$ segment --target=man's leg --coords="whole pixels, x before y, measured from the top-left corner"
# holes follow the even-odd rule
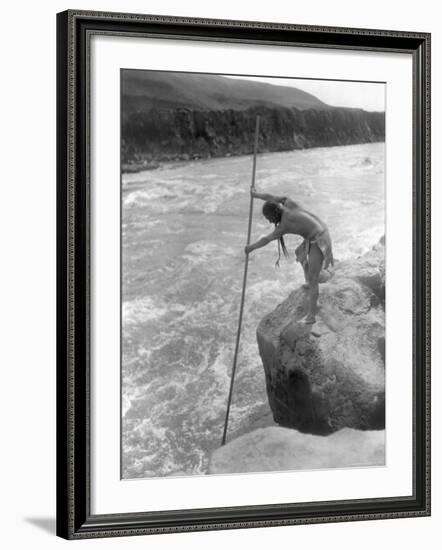
[[[301,285],[306,289],[310,288],[309,287],[308,280],[308,244],[304,240],[295,250],[295,255],[297,260],[301,265],[303,269],[304,274],[305,284]]]
[[[302,264],[302,266],[304,273],[305,283],[301,286],[303,286],[303,288],[307,289],[309,288],[308,271],[309,271],[308,262],[306,259]]]
[[[313,324],[316,320],[315,316],[316,314],[317,304],[319,292],[319,275],[321,271],[323,262],[323,255],[317,244],[313,243],[310,247],[308,266],[307,278],[309,286],[310,296],[308,313],[304,321],[306,324]]]

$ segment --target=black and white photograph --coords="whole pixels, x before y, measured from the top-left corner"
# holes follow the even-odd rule
[[[121,69],[121,479],[251,473],[383,466],[385,462],[385,89],[384,82],[281,78],[258,75],[229,75]]]

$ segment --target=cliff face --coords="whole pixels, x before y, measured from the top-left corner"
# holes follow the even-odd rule
[[[383,240],[367,254],[357,259],[337,264],[331,279],[320,287],[318,321],[310,327],[296,322],[307,312],[307,291],[301,288],[295,291],[281,304],[261,321],[257,330],[257,340],[265,372],[268,398],[275,422],[283,426],[294,428],[302,432],[325,435],[346,427],[364,430],[381,429],[385,427],[385,345],[384,330],[385,322],[384,305],[385,293],[384,270],[384,247]]]
[[[147,111],[132,110],[123,116],[122,125],[122,161],[126,164],[141,162],[151,163],[170,160],[182,160],[250,154],[253,150],[253,143],[256,115],[261,115],[259,143],[259,152],[272,152],[324,146],[332,146],[383,141],[385,137],[385,113],[369,112],[358,109],[330,108],[313,108],[301,109],[295,108],[262,106],[248,108],[241,110],[227,109],[221,110],[200,110],[188,108],[153,108]]]

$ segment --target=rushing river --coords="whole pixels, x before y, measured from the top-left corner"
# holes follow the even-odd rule
[[[210,451],[220,446],[228,394],[242,283],[252,161],[251,155],[170,165],[157,170],[124,175],[122,194],[123,323],[122,386],[122,442],[123,478],[205,474]],[[292,197],[324,219],[332,235],[335,258],[339,260],[361,254],[370,248],[384,234],[384,143],[261,154],[257,160],[256,185],[258,190]],[[266,401],[264,374],[256,343],[255,331],[260,319],[302,282],[302,269],[293,260],[281,260],[280,268],[275,268],[277,245],[273,243],[251,254],[250,259],[242,338],[230,418],[229,431],[245,423]],[[271,227],[261,214],[262,201],[255,201],[252,240],[271,231]],[[287,239],[288,249],[293,251],[301,239],[291,235]]]

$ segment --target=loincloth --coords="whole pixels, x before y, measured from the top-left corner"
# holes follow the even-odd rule
[[[331,239],[328,229],[326,228],[314,237],[306,239],[296,248],[295,252],[297,261],[301,263],[304,267],[308,262],[311,244],[317,244],[323,255],[324,261],[322,269],[327,269],[330,265],[333,266],[334,264]]]

